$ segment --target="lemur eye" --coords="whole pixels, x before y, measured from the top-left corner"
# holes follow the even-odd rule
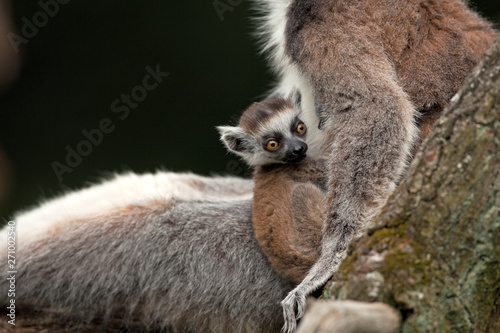
[[[270,150],[274,150],[278,148],[279,144],[276,140],[271,140],[267,142],[266,147]]]
[[[306,130],[306,125],[304,123],[300,122],[297,126],[296,131],[298,132],[296,133],[303,134]]]

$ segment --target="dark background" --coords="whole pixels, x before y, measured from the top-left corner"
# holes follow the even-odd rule
[[[239,1],[219,0],[232,8],[220,18],[212,0],[195,1],[149,0],[74,0],[60,6],[59,11],[22,49],[22,68],[18,78],[0,97],[0,145],[8,159],[9,171],[4,174],[10,183],[8,195],[0,204],[0,218],[8,219],[14,211],[31,206],[39,199],[53,196],[71,188],[80,188],[90,181],[96,181],[110,171],[124,171],[147,172],[162,168],[174,171],[191,171],[201,174],[227,174],[248,175],[248,170],[231,155],[227,155],[218,138],[215,126],[231,122],[252,102],[264,97],[274,81],[267,69],[264,56],[259,56],[251,18],[254,14],[246,0],[235,6],[228,5]],[[96,129],[103,118],[110,118],[116,128],[111,134],[104,134],[102,142],[69,173],[64,173],[62,183],[53,170],[53,162],[66,163],[66,145],[75,149],[84,138],[82,131]],[[148,65],[154,69],[158,64],[169,76],[122,120],[111,109],[111,103],[142,83]],[[12,13],[20,35],[24,16],[32,23],[34,14],[42,10],[37,1],[14,0]],[[492,20],[500,23],[500,2],[489,0],[473,0],[473,7]]]

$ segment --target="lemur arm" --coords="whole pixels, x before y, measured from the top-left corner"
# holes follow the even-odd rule
[[[382,46],[372,37],[373,33],[365,26],[353,26],[344,22],[330,22],[329,27],[310,23],[322,2],[304,4],[296,0],[289,9],[289,21],[287,27],[287,51],[311,81],[315,94],[315,104],[324,128],[329,156],[329,178],[327,198],[326,216],[323,226],[323,235],[321,256],[304,279],[282,302],[285,320],[284,331],[289,332],[295,331],[296,317],[301,317],[305,308],[306,296],[326,282],[338,269],[341,263],[345,259],[349,243],[360,232],[385,203],[402,173],[417,131],[413,121],[415,110],[397,80],[396,73]],[[321,38],[314,38],[319,34]]]

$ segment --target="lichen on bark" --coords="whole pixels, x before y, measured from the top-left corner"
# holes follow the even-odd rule
[[[404,319],[402,332],[500,332],[500,236],[500,40],[497,40],[465,82],[460,92],[456,95],[411,165],[404,179],[366,235],[351,246],[351,252],[339,271],[324,289],[323,298],[330,298],[385,302],[401,310]]]

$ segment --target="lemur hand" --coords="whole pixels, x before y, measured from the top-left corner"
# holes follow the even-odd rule
[[[295,332],[297,323],[297,319],[301,318],[305,312],[306,304],[306,299],[307,293],[302,292],[304,290],[301,283],[300,285],[290,292],[287,296],[281,303],[283,310],[284,319],[285,321],[282,330],[283,333],[291,333]]]

